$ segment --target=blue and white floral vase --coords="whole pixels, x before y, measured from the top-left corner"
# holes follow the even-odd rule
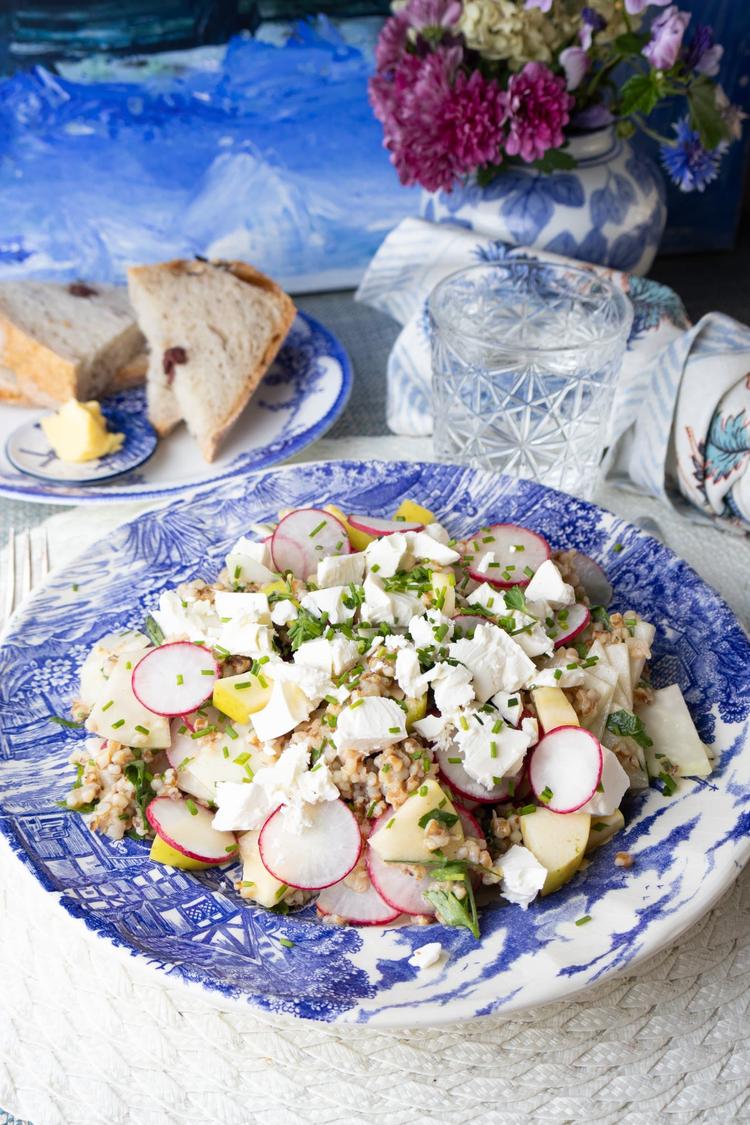
[[[567,149],[578,163],[574,169],[547,173],[516,166],[503,170],[489,185],[481,187],[472,179],[448,192],[422,193],[420,215],[429,221],[455,223],[489,237],[548,251],[640,275],[646,274],[655,258],[666,223],[665,184],[656,164],[635,150],[629,142],[617,137],[612,127],[572,137]]]

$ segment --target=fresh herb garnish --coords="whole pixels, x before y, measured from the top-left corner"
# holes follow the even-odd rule
[[[606,723],[607,730],[620,737],[631,737],[642,749],[647,749],[653,746],[653,742],[646,731],[641,718],[626,710],[622,709],[609,714]]]
[[[506,608],[518,611],[526,611],[526,600],[524,595],[520,586],[514,586],[507,590],[503,593]]]
[[[448,828],[453,827],[459,819],[458,814],[452,813],[440,808],[434,808],[420,818],[418,822],[419,827],[425,829],[431,821],[436,821]]]
[[[288,624],[288,637],[292,650],[296,651],[305,641],[316,639],[322,636],[328,624],[328,615],[324,614],[319,618],[313,615],[310,611],[300,607],[297,618]]]
[[[610,617],[607,611],[604,607],[599,605],[600,606],[593,606],[590,611],[592,620],[604,626],[605,629],[610,632],[612,631],[612,626]]]
[[[51,715],[49,717],[49,721],[67,729],[82,729],[84,725],[84,720],[77,721],[69,720],[62,717]]]
[[[165,641],[165,634],[153,616],[149,614],[146,617],[144,623],[144,630],[147,635],[153,644],[158,647]]]

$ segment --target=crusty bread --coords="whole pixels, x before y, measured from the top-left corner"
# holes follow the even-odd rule
[[[75,283],[67,284],[39,281],[19,281],[0,283],[0,363],[15,376],[15,385],[6,386],[6,395],[21,395],[40,405],[62,403],[73,397],[84,401],[100,396],[118,370],[143,351],[144,342],[133,316],[124,287]]]
[[[146,380],[149,361],[148,355],[145,351],[140,353],[122,367],[116,371],[107,389],[107,394],[113,394],[120,391],[143,385]]]
[[[179,260],[128,269],[130,301],[148,342],[151,355],[147,383],[149,416],[158,433],[166,434],[183,418],[207,461],[212,462],[225,435],[236,420],[278,352],[295,317],[295,308],[290,298],[272,280],[245,263],[236,261]]]
[[[57,401],[26,381],[19,382],[17,375],[9,367],[0,366],[0,404],[34,407],[44,406],[53,407],[58,405]],[[106,396],[124,390],[143,385],[146,379],[148,356],[142,352],[115,373],[105,392]]]

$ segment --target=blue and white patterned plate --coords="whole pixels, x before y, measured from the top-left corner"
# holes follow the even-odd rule
[[[55,484],[88,485],[105,482],[125,474],[144,464],[152,455],[157,445],[158,438],[146,415],[145,396],[143,389],[135,388],[102,402],[101,407],[109,432],[124,434],[124,440],[120,449],[101,458],[83,463],[64,462],[58,459],[43,430],[39,420],[28,421],[13,431],[6,443],[5,452],[8,461],[22,473]],[[133,406],[130,410],[120,408],[121,401]]]
[[[109,481],[33,479],[14,465],[18,452],[0,454],[0,496],[21,500],[66,504],[116,502],[124,500],[153,500],[180,494],[264,468],[291,457],[326,432],[344,409],[351,389],[352,375],[350,360],[338,339],[312,316],[299,312],[284,345],[212,464],[206,464],[184,425],[159,442],[149,461]],[[118,413],[119,426],[147,425],[144,389],[123,391],[106,400],[106,410]],[[18,426],[37,421],[40,411],[0,405],[0,451]]]
[[[204,497],[186,498],[120,527],[36,593],[13,621],[0,653],[0,828],[20,858],[67,910],[112,944],[149,959],[156,969],[265,1010],[320,1020],[392,1026],[431,1024],[514,1010],[564,997],[635,964],[674,940],[716,902],[750,854],[750,644],[727,606],[689,567],[653,539],[607,512],[541,486],[456,466],[402,463],[309,463],[227,482]],[[656,686],[679,681],[702,737],[718,756],[716,771],[707,781],[684,781],[671,799],[653,789],[630,803],[626,829],[559,893],[528,908],[498,905],[483,910],[479,943],[466,930],[408,925],[398,928],[339,928],[316,921],[314,907],[285,918],[239,900],[225,872],[186,873],[151,864],[144,845],[126,839],[116,844],[90,832],[80,818],[57,807],[72,779],[67,757],[78,734],[48,723],[49,713],[64,714],[76,689],[78,669],[92,641],[113,628],[138,626],[163,589],[198,575],[217,574],[227,549],[251,522],[272,519],[280,507],[336,502],[344,507],[387,516],[408,495],[429,506],[459,536],[485,522],[507,520],[539,530],[557,547],[578,547],[602,562],[614,583],[617,607],[634,607],[658,626],[652,668]],[[420,973],[407,962],[414,949],[437,938],[448,954],[444,964]],[[612,862],[618,849],[630,852],[636,861],[629,871]],[[587,914],[592,920],[580,928],[574,922]]]

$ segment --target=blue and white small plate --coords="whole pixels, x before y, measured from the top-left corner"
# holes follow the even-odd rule
[[[17,441],[6,445],[17,428],[24,430],[38,421],[39,411],[0,404],[0,454],[0,496],[21,500],[65,504],[120,502],[124,500],[149,501],[176,496],[275,464],[292,456],[323,435],[343,411],[351,391],[352,373],[348,355],[338,339],[312,316],[299,312],[277,357],[211,464],[205,462],[194,439],[182,424],[159,442],[148,460],[124,468],[104,479],[91,473],[91,463],[80,467],[86,479],[54,471],[54,477],[34,471],[45,458],[19,454]],[[117,429],[134,432],[137,425],[147,426],[145,390],[136,387],[102,401],[103,412],[118,418]],[[49,469],[63,468],[57,460]]]
[[[569,996],[641,961],[673,941],[712,906],[738,875],[750,851],[750,643],[726,604],[684,563],[654,539],[600,508],[540,486],[454,465],[330,461],[293,466],[230,480],[204,496],[185,498],[120,526],[35,593],[12,621],[0,652],[0,829],[25,865],[68,911],[111,945],[148,961],[156,971],[256,1008],[322,1021],[392,1027],[427,1025],[516,1010]],[[634,607],[657,627],[651,673],[656,686],[679,682],[702,738],[716,757],[715,771],[706,781],[684,779],[672,798],[653,789],[629,802],[624,832],[592,855],[591,865],[555,894],[525,910],[498,902],[480,912],[481,939],[442,925],[377,928],[337,927],[317,920],[314,905],[284,917],[241,900],[232,886],[238,870],[191,873],[152,864],[143,842],[110,840],[89,830],[82,818],[58,807],[73,780],[68,758],[81,733],[50,724],[49,714],[64,715],[76,693],[80,666],[94,640],[115,629],[139,627],[165,587],[220,571],[225,552],[252,523],[274,519],[280,508],[336,502],[345,509],[389,516],[406,496],[425,504],[459,537],[486,523],[509,521],[539,530],[558,548],[579,548],[605,565],[615,590],[615,608]],[[446,954],[439,964],[420,973],[409,961],[416,948],[439,940]],[[620,849],[634,856],[631,869],[614,866]]]
[[[8,461],[22,473],[55,484],[92,485],[120,477],[144,464],[153,455],[159,438],[146,417],[144,391],[139,387],[117,397],[139,399],[139,409],[129,411],[123,410],[115,399],[103,400],[100,406],[110,432],[124,434],[124,440],[120,449],[101,458],[83,463],[73,463],[60,460],[50,445],[39,420],[26,422],[12,432],[6,443],[5,451]]]

